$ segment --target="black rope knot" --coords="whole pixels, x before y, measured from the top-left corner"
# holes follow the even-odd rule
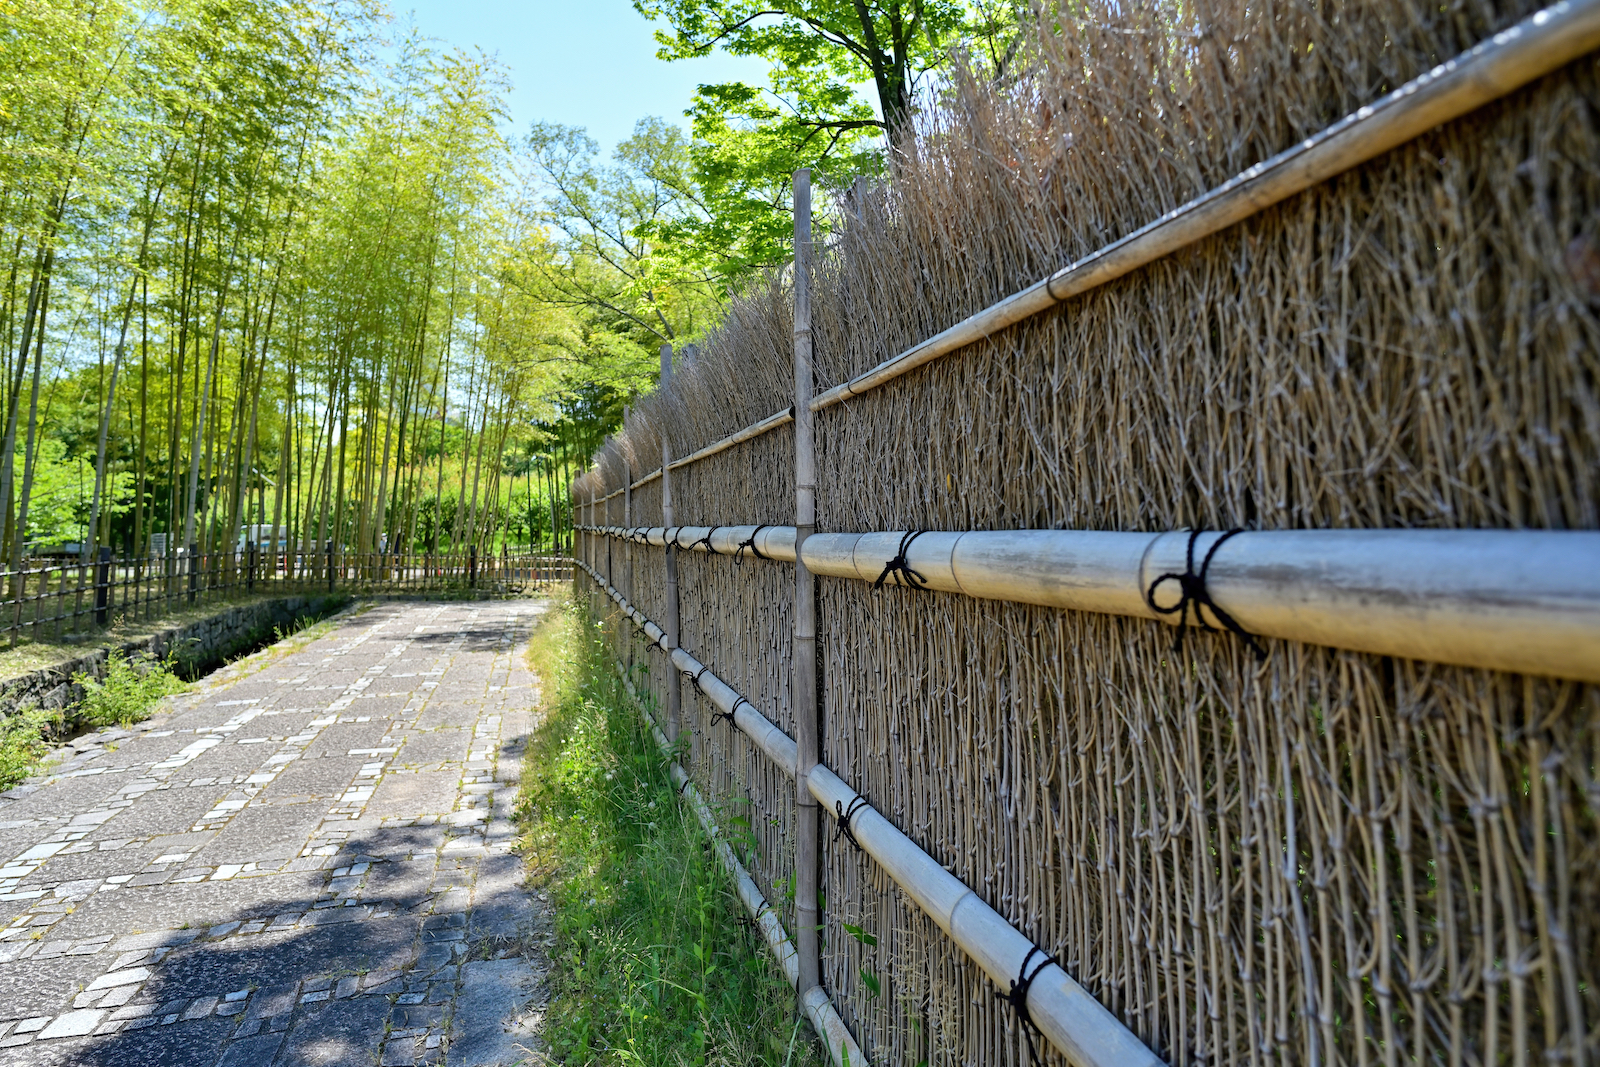
[[[687,679],[693,687],[700,695],[705,696],[705,692],[700,683],[700,677],[709,669],[709,665],[702,665],[698,672],[691,672],[687,670],[680,670],[683,677]]]
[[[850,803],[847,809],[840,801],[835,801],[835,810],[837,818],[837,824],[833,840],[836,842],[842,834],[858,851],[862,851],[862,847],[853,832],[851,822],[856,813],[870,805],[866,798],[858,794]]]
[[[756,546],[755,541],[761,530],[769,527],[765,524],[756,527],[749,538],[739,543],[734,554],[734,561],[736,565],[742,565],[744,552],[747,548],[754,557],[765,560],[771,558],[764,555]]]
[[[1024,958],[1017,979],[1011,981],[1007,992],[994,991],[993,996],[1010,1004],[1022,1025],[1030,1056],[1030,1063],[1038,1063],[1038,1058],[1032,1034],[1042,1033],[1030,1014],[1026,1001],[1033,981],[1046,967],[1059,962],[1035,944]],[[1036,954],[1043,957],[1038,966],[1030,973],[1028,967]]]
[[[896,583],[914,588],[925,589],[927,585],[925,577],[910,566],[906,556],[907,551],[916,538],[926,531],[922,530],[909,531],[903,535],[899,545],[897,555],[886,563],[883,571],[874,583],[874,590],[881,589],[891,574],[895,575]]]
[[[741,705],[750,703],[741,696],[735,703],[732,710],[724,712],[719,710],[713,713],[711,722],[714,726],[718,721],[726,721],[730,728],[737,730],[736,717],[737,711]],[[750,705],[754,711],[754,705]]]
[[[720,526],[711,526],[704,538],[692,543],[689,547],[691,551],[697,548],[701,545],[705,545],[708,554],[714,556],[718,554],[711,543],[711,537]]]
[[[1191,530],[1186,553],[1186,572],[1171,572],[1161,575],[1152,582],[1146,594],[1146,601],[1151,610],[1162,615],[1179,614],[1180,618],[1174,653],[1181,652],[1184,634],[1189,624],[1189,614],[1192,606],[1195,624],[1208,631],[1217,630],[1204,619],[1202,611],[1207,609],[1224,629],[1242,638],[1260,661],[1265,661],[1267,654],[1261,644],[1230,615],[1216,604],[1210,595],[1206,584],[1209,567],[1219,548],[1232,537],[1245,531],[1239,527],[1226,532],[1213,543],[1203,558],[1199,570],[1195,570],[1195,549],[1201,530]],[[1155,592],[1165,581],[1177,581],[1181,594],[1178,603],[1165,609],[1155,603]]]

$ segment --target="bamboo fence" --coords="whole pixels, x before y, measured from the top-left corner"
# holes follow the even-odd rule
[[[114,623],[147,620],[190,607],[251,596],[340,591],[360,595],[518,595],[551,588],[572,581],[576,573],[570,557],[506,553],[479,557],[475,552],[440,554],[356,553],[333,554],[323,551],[265,551],[249,545],[231,552],[116,558],[103,548],[98,561],[47,558],[25,559],[20,570],[0,570],[0,588],[11,594],[0,602],[0,634],[13,645],[30,640],[56,640],[86,634]]]
[[[1335,9],[1209,3],[1147,10],[1094,2],[1038,35],[1023,72],[1000,84],[961,74],[888,185],[844,196],[828,246],[752,290],[573,483],[581,587],[611,627],[619,664],[651,707],[682,693],[675,752],[711,819],[741,826],[732,855],[803,958],[794,890],[814,862],[821,922],[815,988],[791,969],[808,1005],[823,997],[871,1063],[1139,1063],[1584,1064],[1600,1054],[1600,583],[1600,19],[1600,3],[1435,5],[1389,0]],[[806,627],[815,610],[816,769],[805,765],[806,700],[794,674]],[[804,850],[807,797],[821,808],[816,859]],[[815,475],[815,534],[800,489]]]

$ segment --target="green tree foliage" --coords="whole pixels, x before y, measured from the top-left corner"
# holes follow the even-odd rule
[[[772,65],[769,86],[732,83],[701,85],[690,110],[694,138],[689,171],[705,212],[667,221],[652,230],[657,240],[701,250],[702,257],[736,273],[754,266],[776,266],[786,260],[791,221],[788,177],[796,168],[810,168],[817,182],[842,189],[855,175],[880,173],[887,159],[910,146],[920,96],[940,91],[953,53],[973,49],[988,72],[1002,77],[1016,47],[1022,11],[1017,0],[634,0],[635,9],[649,18],[665,20],[670,29],[656,34],[664,61],[703,56],[719,48],[737,55],[762,57]]]
[[[633,136],[619,145],[610,164],[598,163],[599,146],[580,129],[537,122],[525,142],[532,187],[546,191],[543,212],[564,238],[559,257],[545,261],[542,273],[554,298],[587,312],[598,369],[616,385],[633,386],[627,372],[648,362],[657,345],[694,335],[709,325],[715,310],[718,275],[714,265],[701,262],[692,245],[670,240],[676,228],[704,222],[710,217],[692,177],[689,140],[678,127],[651,117],[637,123]]]
[[[85,450],[69,457],[67,445],[56,437],[45,435],[39,442],[35,456],[27,534],[33,547],[52,549],[82,539],[87,529],[94,479],[92,453]],[[114,521],[126,517],[133,508],[134,477],[130,471],[113,472],[108,495],[110,514]],[[15,473],[20,484],[25,457],[19,454],[14,459]]]
[[[635,8],[649,17],[666,19],[672,31],[658,34],[663,58],[674,59],[703,55],[719,47],[734,54],[760,56],[775,64],[774,94],[793,106],[781,120],[804,138],[825,132],[836,137],[862,127],[883,128],[892,144],[909,134],[918,77],[941,64],[944,52],[967,27],[969,9],[957,0],[777,0],[635,0]],[[853,86],[869,82],[875,87],[882,118],[865,109]],[[742,94],[720,94],[709,99],[749,106]]]

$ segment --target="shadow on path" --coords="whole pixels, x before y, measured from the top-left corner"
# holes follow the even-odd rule
[[[0,906],[22,911],[0,935],[0,1065],[265,1065],[446,1063],[474,1067],[537,1062],[546,923],[539,903],[524,890],[509,817],[533,700],[532,681],[519,659],[531,612],[494,604],[390,603],[355,617],[263,669],[234,671],[162,722],[0,808],[0,855],[16,857],[0,871]]]

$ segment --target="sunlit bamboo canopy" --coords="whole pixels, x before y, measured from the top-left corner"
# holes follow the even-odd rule
[[[432,551],[544,540],[567,521],[556,489],[589,421],[620,414],[620,393],[572,375],[593,343],[579,317],[546,292],[553,268],[571,267],[549,235],[538,188],[504,121],[505,75],[493,62],[394,34],[381,9],[365,0],[0,0],[0,390],[0,516],[9,570],[41,545],[165,554],[189,543],[214,552],[246,537],[335,544],[339,552]]]

